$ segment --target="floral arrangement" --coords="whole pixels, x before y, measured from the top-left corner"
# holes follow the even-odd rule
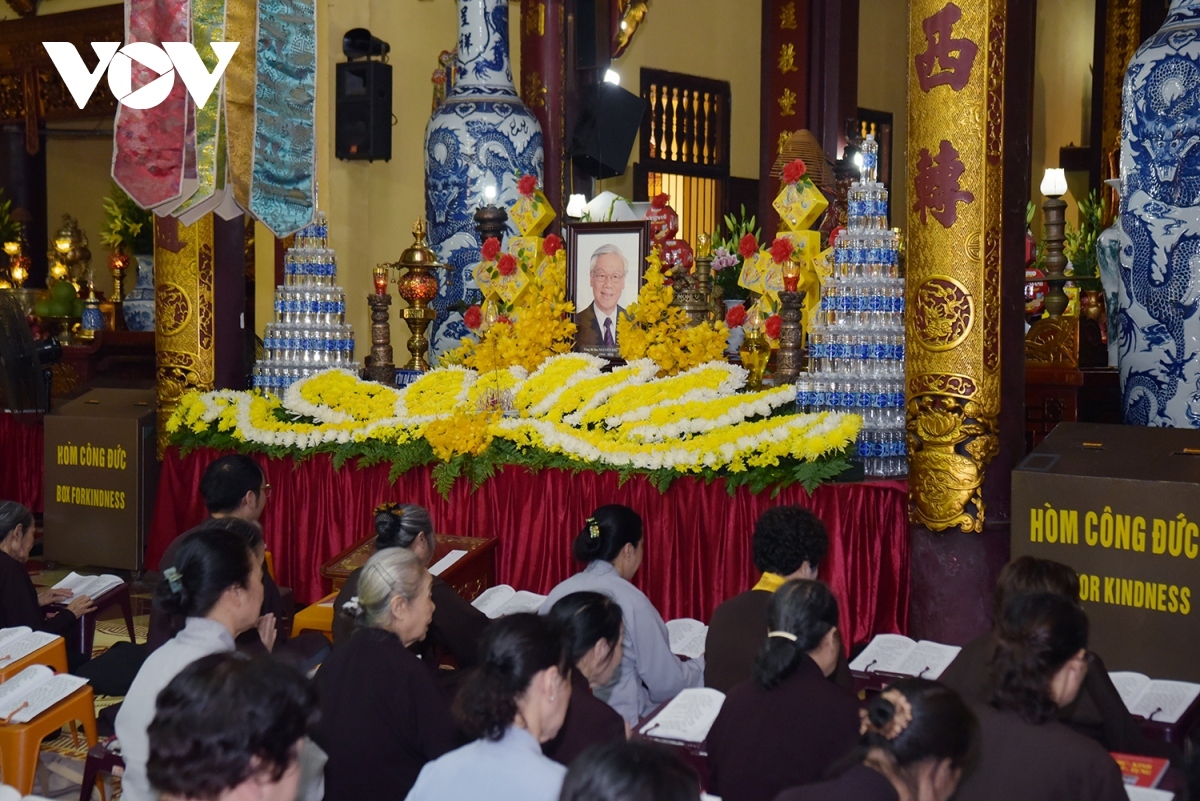
[[[565,299],[566,260],[561,238],[551,235],[540,241],[538,249],[521,248],[517,252],[500,254],[500,242],[490,237],[482,247],[485,262],[495,260],[497,275],[504,276],[520,271],[529,277],[528,286],[508,305],[497,299],[491,301],[497,309],[495,319],[486,325],[482,308],[474,305],[464,312],[464,322],[471,330],[479,332],[478,340],[466,336],[460,346],[443,357],[443,363],[463,365],[484,372],[520,367],[533,372],[547,359],[555,355],[570,352],[577,327],[572,320],[574,305]]]
[[[742,205],[738,216],[727,214],[724,219],[724,235],[718,231],[713,238],[713,244],[711,269],[715,287],[720,287],[724,300],[747,299],[750,293],[738,284],[742,267],[746,258],[756,255],[759,249],[758,240],[762,232],[756,227],[756,216],[747,217],[744,205]],[[745,246],[747,242],[751,243],[748,256]]]
[[[100,242],[112,251],[133,255],[152,254],[154,247],[152,212],[142,209],[114,181],[110,191],[110,195],[103,200],[105,219],[100,231]]]
[[[618,320],[618,339],[621,357],[630,362],[647,358],[657,365],[660,375],[673,375],[703,363],[720,359],[726,346],[728,331],[723,322],[707,322],[689,327],[689,319],[683,310],[671,305],[674,295],[673,287],[666,285],[660,253],[656,247],[647,259],[648,265],[638,299],[627,309],[627,317]]]
[[[796,394],[792,386],[746,394],[746,370],[720,362],[703,363],[671,377],[657,377],[658,365],[644,359],[605,374],[602,360],[584,354],[568,353],[547,358],[532,374],[519,367],[482,374],[460,366],[438,368],[402,390],[360,380],[345,370],[331,369],[295,383],[281,400],[246,391],[190,392],[181,399],[166,426],[172,442],[182,448],[207,447],[303,457],[319,453],[331,454],[337,467],[352,458],[363,464],[391,461],[393,478],[416,466],[432,464],[434,484],[444,496],[461,476],[477,487],[503,465],[645,474],[661,490],[683,474],[724,481],[729,492],[744,484],[755,492],[799,482],[810,489],[844,470],[862,421],[859,416],[833,413],[799,414],[787,411]],[[512,395],[512,409],[504,412],[482,403],[496,391]]]

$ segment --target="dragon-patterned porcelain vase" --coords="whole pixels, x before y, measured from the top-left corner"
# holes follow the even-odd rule
[[[438,313],[431,339],[432,358],[458,346],[469,333],[456,306],[478,302],[481,297],[473,278],[473,269],[480,259],[480,245],[474,229],[473,214],[484,202],[486,188],[495,187],[495,205],[508,206],[518,197],[516,182],[525,173],[542,178],[544,157],[542,133],[538,121],[517,95],[513,82],[509,53],[508,0],[457,0],[459,31],[455,78],[451,92],[434,113],[426,128],[425,148],[426,213],[430,232],[430,245],[449,270],[441,272],[438,295],[433,304]],[[510,220],[510,233],[516,233]]]
[[[1124,77],[1121,154],[1120,293],[1116,324],[1125,423],[1172,427],[1200,427],[1200,214],[1200,0],[1173,0],[1165,25],[1139,48]]]

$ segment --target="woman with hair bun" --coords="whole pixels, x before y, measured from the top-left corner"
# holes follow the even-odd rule
[[[564,597],[554,604],[546,617],[560,629],[567,645],[573,667],[571,700],[563,726],[555,738],[543,746],[543,753],[567,767],[589,746],[610,741],[624,741],[628,735],[628,725],[614,709],[593,695],[593,689],[608,684],[621,661],[623,628],[621,608],[610,597],[596,592],[577,592]]]
[[[976,704],[981,734],[980,759],[957,796],[965,801],[996,801],[1019,798],[1025,801],[1059,801],[1064,798],[1092,801],[1120,801],[1126,797],[1120,771],[1108,752],[1093,740],[1068,728],[1057,720],[1059,710],[1075,701],[1090,666],[1088,652],[1089,620],[1078,604],[1054,592],[1015,597],[1005,608],[991,662],[990,704]]]
[[[128,801],[152,801],[158,797],[149,784],[146,769],[149,747],[147,730],[155,715],[158,693],[189,664],[207,655],[235,650],[235,637],[258,626],[261,639],[268,650],[274,642],[274,620],[259,621],[263,594],[260,531],[256,524],[233,518],[218,519],[196,530],[180,545],[174,567],[166,568],[153,602],[162,613],[183,617],[186,626],[144,660],[115,719],[115,732],[121,744],[125,768],[122,780],[122,797]]]
[[[576,537],[573,547],[574,558],[586,565],[585,569],[555,587],[539,611],[544,615],[564,596],[581,591],[598,592],[609,596],[620,606],[624,620],[623,653],[619,668],[606,686],[597,689],[596,694],[616,710],[631,726],[658,705],[669,700],[686,688],[703,686],[705,663],[703,657],[685,662],[670,651],[668,632],[660,614],[646,596],[630,582],[642,563],[644,552],[642,518],[628,506],[613,504],[599,507],[585,522],[584,528]]]
[[[559,801],[701,801],[700,784],[696,772],[677,755],[664,747],[653,743],[617,741],[591,747],[572,763],[567,773]]]
[[[460,726],[474,741],[426,764],[408,796],[408,801],[442,801],[447,798],[477,801],[556,801],[567,768],[543,755],[541,746],[555,737],[563,724],[571,696],[570,656],[558,628],[549,619],[530,614],[513,614],[495,621],[488,629],[481,644],[480,661],[456,697],[455,714]]]
[[[847,768],[835,779],[791,789],[778,795],[776,801],[945,801],[955,793],[974,737],[975,717],[957,693],[933,681],[913,678],[900,680],[869,700],[860,712],[860,748],[846,760]],[[1010,770],[1022,770],[1020,765],[1011,765]],[[1023,797],[1014,795],[1008,801]]]
[[[335,648],[316,676],[321,716],[313,738],[328,755],[325,771],[325,800],[330,801],[354,801],[365,798],[403,797],[415,782],[423,766],[456,746],[456,736],[448,704],[435,684],[430,668],[408,649],[425,637],[434,614],[431,578],[418,554],[405,548],[389,548],[376,552],[361,569],[357,595],[347,604],[359,627],[348,640]]]
[[[711,777],[708,790],[728,801],[752,801],[775,798],[783,789],[820,780],[828,768],[853,748],[859,736],[858,701],[850,691],[826,680],[834,672],[842,646],[838,634],[838,603],[827,586],[816,580],[794,580],[786,582],[773,594],[767,606],[768,633],[754,663],[752,679],[732,687],[707,739]]]
[[[434,618],[425,637],[414,645],[414,652],[430,665],[436,667],[445,655],[450,655],[461,669],[476,665],[479,640],[490,621],[485,615],[460,596],[451,586],[437,577],[432,577],[432,596],[435,606]],[[373,525],[376,532],[376,553],[391,548],[406,549],[417,555],[422,565],[428,568],[434,557],[437,539],[431,517],[426,509],[416,504],[383,503],[373,513]],[[334,609],[341,611],[349,600],[357,594],[362,567],[351,573],[335,600]],[[334,619],[332,633],[335,646],[349,639],[354,630],[354,620],[351,615],[337,614]]]

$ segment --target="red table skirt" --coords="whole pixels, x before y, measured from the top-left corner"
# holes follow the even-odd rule
[[[36,513],[43,512],[43,428],[41,415],[16,415],[6,412],[0,412],[0,500],[11,500],[21,503]]]
[[[535,475],[521,467],[508,466],[474,491],[460,479],[446,502],[435,491],[428,468],[413,469],[390,484],[388,463],[360,469],[352,462],[336,470],[326,454],[303,460],[257,457],[273,490],[262,520],[267,547],[273,552],[277,580],[304,603],[314,602],[329,591],[318,570],[323,563],[371,532],[371,510],[382,501],[415,502],[428,508],[438,530],[457,535],[498,538],[497,563],[498,581],[543,594],[579,569],[570,554],[572,540],[594,508],[605,503],[624,503],[642,514],[646,533],[646,559],[634,580],[667,619],[690,616],[706,622],[717,604],[753,585],[759,576],[752,563],[750,541],[755,521],[763,510],[779,503],[809,507],[827,524],[831,549],[820,572],[841,602],[842,632],[847,643],[864,642],[877,633],[907,633],[910,570],[905,483],[897,481],[823,485],[810,498],[799,485],[784,489],[774,501],[765,493],[755,496],[743,487],[731,498],[722,484],[687,478],[678,480],[663,494],[639,476],[618,487],[618,474],[545,470]],[[198,490],[202,470],[220,453],[203,449],[183,456],[172,447],[164,457],[146,565],[156,567],[171,539],[204,519],[205,511]]]

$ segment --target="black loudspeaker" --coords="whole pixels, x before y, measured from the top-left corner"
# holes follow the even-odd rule
[[[390,160],[392,152],[392,68],[390,64],[369,60],[338,63],[336,70],[336,98],[335,151],[337,159],[352,160]]]
[[[569,154],[577,167],[588,175],[602,179],[618,176],[625,172],[647,105],[643,99],[614,84],[605,82],[595,86],[585,100],[573,131]]]
[[[574,14],[575,36],[576,68],[583,70],[601,70],[611,63],[611,0],[577,0]]]

